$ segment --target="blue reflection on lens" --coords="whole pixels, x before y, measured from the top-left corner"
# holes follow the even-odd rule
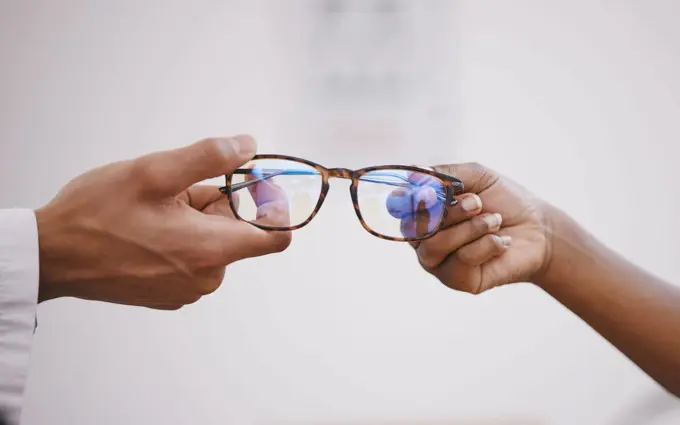
[[[441,180],[428,174],[418,172],[399,170],[377,170],[365,174],[360,179],[359,200],[360,210],[368,227],[384,236],[413,238],[426,236],[432,234],[440,225],[445,208],[446,190]],[[368,212],[366,196],[383,196],[384,209],[382,214]]]

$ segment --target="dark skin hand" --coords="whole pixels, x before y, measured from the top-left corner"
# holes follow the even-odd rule
[[[479,164],[435,165],[434,170],[462,179],[467,192],[460,196],[458,205],[450,207],[445,229],[429,239],[412,245],[423,268],[450,288],[478,295],[500,285],[525,282],[537,285],[578,316],[672,394],[680,397],[680,289],[637,267],[601,243],[562,211],[543,201],[515,182]],[[403,228],[408,228],[410,223],[402,223]]]

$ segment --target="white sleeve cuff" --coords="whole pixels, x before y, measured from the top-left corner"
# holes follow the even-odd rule
[[[39,246],[37,225],[34,212],[26,209],[0,210],[0,423],[19,424],[23,402],[23,398],[30,362],[30,350],[36,324],[36,314],[38,298],[39,276]]]

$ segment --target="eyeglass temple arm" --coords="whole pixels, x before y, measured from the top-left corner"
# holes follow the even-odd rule
[[[230,188],[232,193],[242,189],[262,182],[279,175],[319,175],[318,171],[296,170],[262,170],[263,175],[255,179],[239,183],[233,184]],[[412,184],[409,180],[398,174],[388,173],[383,173],[384,176],[397,178],[403,181],[403,183],[385,181],[372,179],[364,177],[360,178],[362,181],[376,183],[384,184],[397,187],[408,187]],[[252,174],[252,169],[236,169],[233,174]],[[437,192],[438,199],[442,201],[446,201],[446,195]],[[222,193],[226,192],[226,188],[221,188]]]
[[[314,174],[314,172],[299,170],[301,171],[291,170],[279,170],[277,171],[273,171],[255,179],[247,181],[240,183],[232,184],[230,188],[231,192],[235,192],[242,189],[259,183],[267,180],[276,176],[284,174],[289,175],[310,175]],[[252,170],[248,169],[236,169],[233,174],[252,174]],[[226,193],[226,188],[219,189],[224,193]]]

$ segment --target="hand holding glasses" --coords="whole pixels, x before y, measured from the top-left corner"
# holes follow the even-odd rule
[[[434,236],[443,226],[448,212],[447,207],[456,205],[455,196],[463,193],[463,184],[460,180],[442,173],[416,167],[393,165],[367,167],[359,170],[350,170],[342,168],[327,168],[307,160],[281,155],[256,155],[252,160],[226,177],[226,186],[220,189],[229,198],[231,207],[236,217],[263,229],[285,231],[300,229],[309,223],[319,211],[329,191],[329,178],[342,178],[351,180],[350,193],[356,214],[363,227],[370,233],[380,238],[395,241],[420,241]],[[252,202],[241,199],[237,203],[235,193],[246,188],[252,197]],[[269,214],[276,220],[254,222]]]

